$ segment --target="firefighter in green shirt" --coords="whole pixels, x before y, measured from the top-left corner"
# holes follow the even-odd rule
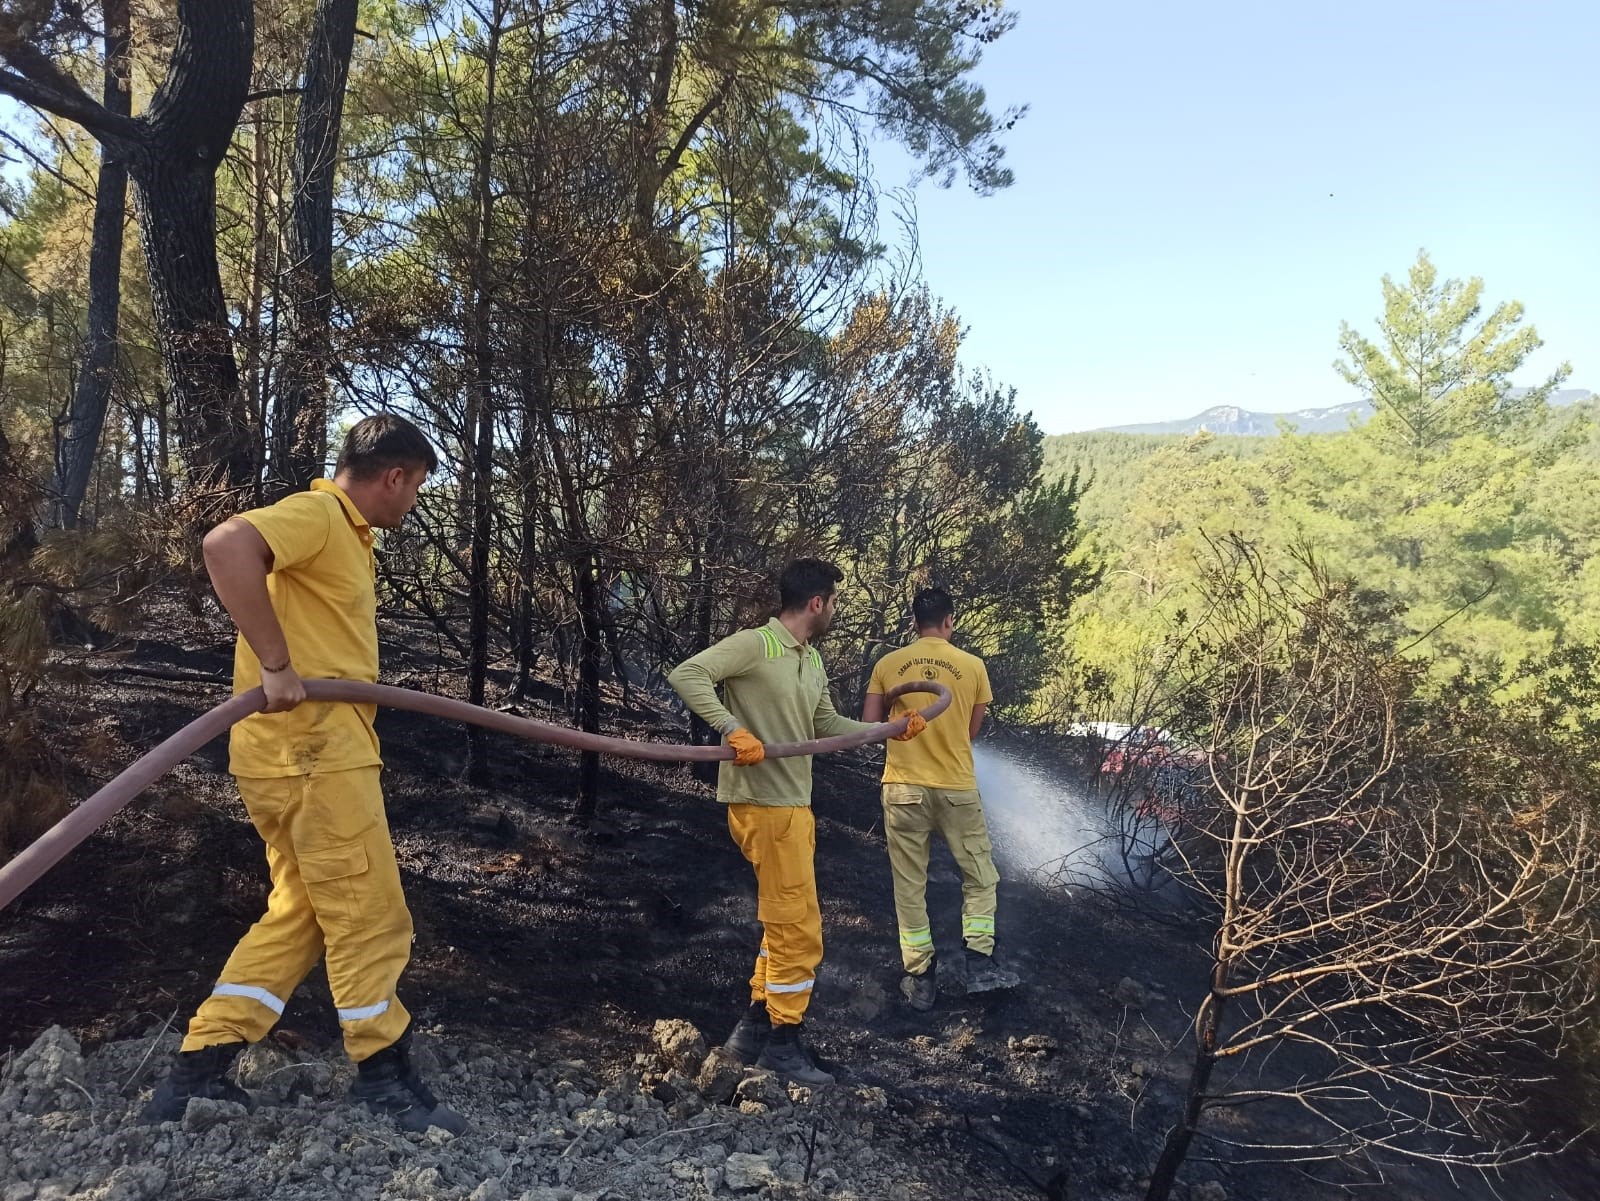
[[[821,917],[814,874],[815,825],[811,807],[811,757],[798,756],[764,762],[764,742],[796,742],[848,733],[871,725],[839,715],[830,696],[826,671],[813,642],[827,630],[834,616],[839,569],[815,558],[789,562],[779,578],[780,613],[763,626],[739,631],[679,665],[668,679],[694,712],[725,736],[737,757],[720,765],[717,799],[727,806],[730,834],[754,869],[758,886],[758,917],[765,931],[750,982],[751,1004],[724,1046],[739,1058],[807,1084],[832,1083],[801,1041],[801,1030],[822,955]],[[914,712],[901,739],[915,737],[927,723]]]

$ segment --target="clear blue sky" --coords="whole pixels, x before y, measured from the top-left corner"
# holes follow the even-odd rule
[[[970,327],[963,358],[1015,387],[1046,433],[1187,416],[1216,403],[1273,411],[1338,403],[1357,396],[1333,371],[1340,320],[1372,331],[1384,273],[1401,277],[1424,246],[1444,277],[1483,277],[1488,303],[1519,298],[1547,345],[1518,382],[1534,382],[1563,359],[1573,363],[1571,385],[1600,391],[1600,97],[1595,80],[1600,16],[1597,0],[1275,0],[1256,2],[1017,0],[1018,28],[989,49],[977,75],[996,109],[1025,102],[1031,110],[1006,141],[1017,183],[995,197],[924,183],[915,192],[926,280]],[[880,182],[900,183],[903,160],[883,157]]]

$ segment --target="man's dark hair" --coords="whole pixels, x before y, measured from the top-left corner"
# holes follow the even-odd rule
[[[351,428],[339,453],[335,473],[347,472],[357,480],[369,479],[396,467],[410,469],[421,467],[431,473],[439,466],[436,453],[425,435],[413,423],[393,413],[379,413],[362,419]]]
[[[929,587],[918,591],[913,599],[912,610],[915,623],[918,630],[938,627],[954,613],[954,603],[948,592],[938,587]]]
[[[836,584],[844,579],[842,571],[832,564],[815,558],[801,558],[788,563],[781,572],[779,579],[780,611],[787,613],[805,608],[813,597],[829,598],[836,590]]]

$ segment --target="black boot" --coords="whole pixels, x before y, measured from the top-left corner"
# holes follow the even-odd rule
[[[389,1114],[402,1129],[422,1134],[432,1125],[454,1134],[462,1134],[468,1127],[461,1115],[439,1102],[417,1073],[410,1059],[410,1031],[409,1026],[396,1042],[357,1064],[357,1077],[350,1087],[348,1098],[352,1104],[363,1105],[373,1112]]]
[[[816,1061],[801,1039],[802,1024],[773,1024],[771,1034],[756,1063],[757,1067],[774,1072],[798,1083],[813,1086],[832,1084],[835,1078],[817,1065]]]
[[[250,1110],[255,1106],[249,1094],[224,1077],[234,1059],[245,1045],[242,1041],[209,1046],[195,1051],[178,1053],[167,1076],[156,1089],[151,1099],[140,1113],[139,1124],[155,1124],[182,1120],[190,1098],[201,1098],[234,1102]]]
[[[723,1044],[723,1048],[745,1065],[750,1065],[755,1063],[770,1035],[772,1028],[764,1000],[751,1003]]]
[[[965,952],[966,974],[967,978],[966,991],[971,994],[1012,989],[1017,987],[1021,981],[1017,973],[1004,969],[997,964],[992,955],[969,948]]]
[[[919,1012],[926,1012],[934,1008],[937,992],[936,964],[931,960],[926,969],[921,974],[908,974],[900,981],[900,990],[909,1007]]]

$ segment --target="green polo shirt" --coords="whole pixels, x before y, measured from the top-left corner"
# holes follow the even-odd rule
[[[821,657],[814,647],[800,644],[776,617],[763,626],[739,631],[680,664],[667,679],[693,711],[724,736],[743,726],[766,744],[796,742],[854,732],[870,725],[841,716],[834,707]],[[717,800],[723,803],[747,803],[781,807],[810,806],[812,779],[811,756],[797,756],[740,767],[727,760],[719,765]],[[723,701],[716,694],[716,685],[723,685]]]

